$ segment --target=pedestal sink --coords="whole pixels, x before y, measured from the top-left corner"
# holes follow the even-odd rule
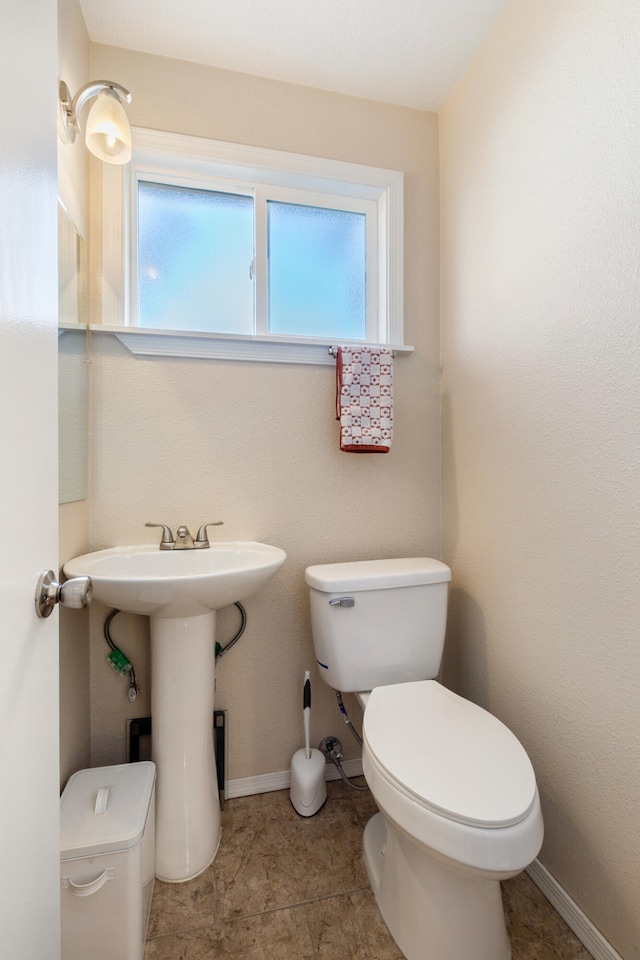
[[[216,610],[246,598],[264,586],[283,564],[287,554],[281,549],[257,542],[214,543],[204,550],[159,550],[157,544],[111,548],[75,558],[64,565],[65,577],[91,576],[95,600],[110,607],[150,617],[152,664],[152,756],[157,766],[156,875],[169,883],[189,880],[203,871],[215,857],[220,837],[220,810],[213,746],[213,728]]]

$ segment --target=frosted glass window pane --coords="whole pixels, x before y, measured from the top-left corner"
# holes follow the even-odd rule
[[[346,339],[366,339],[366,297],[365,214],[308,206],[268,201],[269,296],[270,332],[274,334]]]
[[[138,185],[138,324],[148,328],[253,334],[254,286],[249,273],[254,253],[253,198],[246,196],[140,181]]]

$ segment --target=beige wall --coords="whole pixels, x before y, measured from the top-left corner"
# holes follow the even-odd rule
[[[66,610],[59,607],[60,654],[60,774],[62,787],[73,772],[90,765],[89,619],[87,612]],[[58,78],[66,82],[73,96],[81,85],[89,81],[89,39],[77,0],[58,0]],[[89,171],[88,154],[80,137],[73,146],[58,139],[58,195],[81,235],[88,240],[89,216]],[[61,505],[59,512],[59,561],[61,565],[70,558],[87,551],[89,519],[88,500]]]
[[[639,500],[640,349],[638,252],[640,236],[640,8],[626,0],[586,4],[578,0],[513,0],[441,115],[444,462],[444,558],[453,568],[446,680],[465,695],[487,706],[517,733],[532,757],[540,783],[546,826],[542,861],[626,960],[640,957],[640,789]]]
[[[134,359],[112,336],[93,336],[93,443],[90,547],[151,540],[157,535],[142,526],[147,520],[191,527],[218,517],[226,522],[215,537],[262,540],[283,547],[289,556],[285,566],[269,586],[246,603],[249,620],[245,636],[219,664],[216,703],[229,711],[230,749],[228,776],[235,779],[286,770],[302,741],[301,692],[304,668],[311,668],[314,681],[312,723],[314,742],[330,733],[341,737],[347,755],[356,755],[329,690],[315,673],[303,568],[311,563],[343,559],[440,553],[440,532],[437,116],[104,46],[93,46],[91,75],[116,80],[132,91],[130,119],[136,125],[397,169],[405,172],[406,336],[416,355],[396,358],[395,440],[389,456],[356,456],[340,453],[334,414],[334,374],[331,367],[168,359]],[[134,661],[143,692],[134,708],[127,703],[126,686],[104,663],[103,610],[93,606],[91,644],[92,764],[123,760],[126,717],[149,713],[149,662],[147,625],[143,618],[119,616],[113,623],[114,638]],[[236,631],[237,612],[232,608],[220,615],[220,638],[223,643]]]

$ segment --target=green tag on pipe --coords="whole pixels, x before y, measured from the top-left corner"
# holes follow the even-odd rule
[[[106,658],[107,661],[118,675],[125,676],[130,673],[132,666],[130,662],[123,652],[117,648],[110,653],[110,655]]]

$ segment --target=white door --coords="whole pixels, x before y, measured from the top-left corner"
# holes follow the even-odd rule
[[[1,4],[0,22],[0,246],[0,956],[13,960],[56,960],[59,956],[58,613],[43,621],[35,616],[34,598],[37,579],[42,569],[57,568],[57,279],[56,168],[57,16],[56,0],[25,0]]]

